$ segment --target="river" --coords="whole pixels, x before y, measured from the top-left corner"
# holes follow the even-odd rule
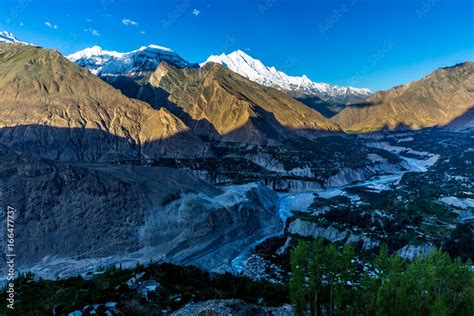
[[[430,158],[424,159],[418,159],[406,157],[399,155],[402,160],[405,170],[392,174],[375,176],[369,179],[338,187],[334,187],[306,192],[300,192],[281,194],[279,201],[277,205],[277,210],[282,222],[280,231],[268,235],[241,249],[239,255],[231,261],[232,272],[236,275],[243,273],[245,268],[246,263],[253,250],[257,246],[269,238],[283,236],[286,221],[292,214],[292,210],[306,210],[312,203],[316,194],[322,198],[330,198],[335,196],[344,195],[352,199],[357,199],[357,196],[348,194],[345,189],[353,187],[367,187],[374,191],[380,191],[390,189],[392,185],[400,181],[404,174],[408,172],[424,172],[437,161],[438,155],[423,153]],[[398,154],[399,150],[391,151]]]

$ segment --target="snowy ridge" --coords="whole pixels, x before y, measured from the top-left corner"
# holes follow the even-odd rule
[[[30,44],[25,42],[24,42],[15,37],[15,35],[9,32],[5,31],[0,31],[0,42],[9,43],[13,43]]]
[[[221,64],[233,71],[255,82],[287,92],[294,96],[299,97],[316,96],[327,101],[346,103],[360,101],[365,99],[372,95],[371,90],[363,88],[345,87],[332,85],[325,83],[319,83],[311,81],[306,75],[300,76],[290,76],[274,67],[265,66],[261,61],[252,57],[240,50],[238,50],[229,54],[213,55],[208,58],[202,65],[209,62],[213,62]]]
[[[195,66],[188,62],[171,49],[156,45],[143,46],[136,50],[124,53],[104,50],[98,46],[90,47],[67,56],[68,59],[82,66],[87,68],[93,73],[100,76],[112,76],[123,75],[140,76],[153,71],[157,68],[160,62],[163,61],[170,63],[178,67],[190,67]]]

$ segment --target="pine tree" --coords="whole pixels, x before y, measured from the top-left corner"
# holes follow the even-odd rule
[[[325,270],[325,281],[327,282],[329,294],[328,307],[328,315],[334,315],[335,307],[335,293],[338,280],[339,269],[338,268],[340,264],[340,257],[338,249],[331,243],[326,249],[324,257],[324,262],[325,262],[324,266]]]
[[[459,258],[452,260],[446,253],[436,250],[427,257],[421,256],[409,264],[397,255],[389,255],[387,247],[383,245],[373,262],[373,268],[362,274],[358,273],[353,262],[356,256],[352,247],[345,245],[342,251],[332,244],[324,246],[323,239],[315,240],[309,255],[306,243],[301,240],[291,255],[292,274],[290,282],[290,296],[297,316],[306,315],[308,304],[312,315],[437,315],[470,315],[474,309],[474,275],[471,262],[462,263]]]
[[[401,275],[403,270],[404,262],[399,256],[394,255],[390,256],[386,246],[382,246],[379,254],[374,261],[374,266],[379,285],[377,292],[376,309],[376,314],[381,315],[400,315],[398,311],[403,302],[401,302],[398,296]]]
[[[355,256],[354,250],[350,245],[346,244],[341,251],[338,251],[338,257],[336,269],[337,278],[335,285],[334,301],[335,307],[335,313],[339,315],[350,315],[355,313],[355,301],[357,300],[358,290],[355,284],[357,282],[357,278],[354,264],[351,262]]]
[[[319,238],[313,242],[312,252],[309,266],[308,270],[309,274],[309,295],[311,315],[315,315],[316,316],[321,314],[321,305],[323,298],[323,294],[324,288],[322,283],[324,270],[325,270],[324,263],[325,245],[324,247],[323,239]]]
[[[297,246],[291,253],[291,268],[292,274],[289,285],[290,289],[290,298],[295,310],[296,315],[301,316],[305,315],[307,308],[307,289],[306,280],[308,260],[308,251],[306,243],[304,241],[300,240]]]

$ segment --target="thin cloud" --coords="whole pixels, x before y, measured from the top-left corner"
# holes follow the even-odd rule
[[[138,22],[134,21],[130,19],[125,18],[123,19],[122,20],[122,24],[129,26],[138,26]]]
[[[85,32],[87,32],[94,36],[101,36],[101,34],[96,30],[91,28],[88,28],[83,30]]]
[[[87,22],[92,22],[92,19],[87,18],[86,21]]]
[[[48,27],[54,29],[58,29],[58,26],[57,25],[53,25],[53,24],[47,21],[46,20],[45,25]]]
[[[22,22],[21,21],[19,25],[22,27],[24,26],[24,23]]]
[[[142,35],[146,33],[145,31],[141,31],[140,34],[142,34]]]
[[[199,14],[201,13],[199,10],[195,9],[192,11],[192,14],[196,16],[196,17],[200,15]]]

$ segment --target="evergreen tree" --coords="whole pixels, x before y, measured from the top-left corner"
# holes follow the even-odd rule
[[[290,282],[290,296],[297,315],[306,315],[308,304],[312,315],[437,315],[470,315],[474,309],[474,275],[470,261],[464,263],[458,258],[453,261],[447,254],[437,250],[426,257],[420,255],[411,263],[404,261],[397,255],[389,255],[387,247],[382,246],[378,255],[374,258],[373,267],[360,274],[356,268],[354,249],[347,245],[341,250],[334,245],[324,246],[323,239],[314,242],[309,256],[306,243],[301,241],[291,254],[292,276]]]
[[[305,315],[307,308],[307,289],[306,280],[308,260],[308,251],[306,243],[304,241],[300,240],[297,246],[291,253],[291,269],[292,273],[289,285],[290,289],[290,298],[295,310],[296,315],[301,316]]]
[[[323,298],[324,287],[322,283],[323,278],[323,274],[325,270],[324,262],[325,258],[325,247],[322,239],[321,238],[314,241],[313,244],[309,267],[309,293],[310,307],[311,315],[321,315],[321,305]]]
[[[398,296],[399,294],[400,279],[403,270],[404,262],[399,256],[389,256],[386,246],[382,246],[379,254],[374,261],[374,266],[379,285],[377,290],[376,309],[376,314],[381,315],[399,315],[399,309],[403,303]]]
[[[346,244],[341,251],[338,252],[338,258],[336,262],[336,271],[337,277],[334,296],[335,312],[338,315],[354,315],[356,308],[355,303],[357,299],[358,293],[357,277],[355,267],[352,261],[355,257],[355,253],[353,248],[350,245]]]

